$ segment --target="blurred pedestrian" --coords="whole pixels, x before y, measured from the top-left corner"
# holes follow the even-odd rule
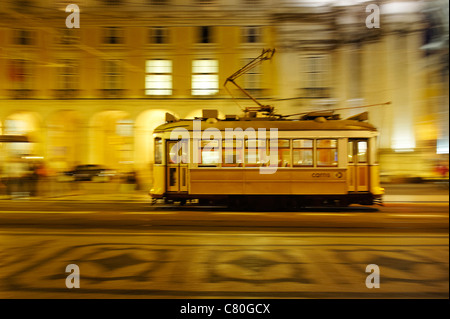
[[[56,194],[57,190],[57,182],[58,172],[55,164],[55,160],[50,160],[46,165],[46,173],[47,195],[49,196],[53,196]]]
[[[22,197],[31,197],[35,187],[34,182],[34,162],[31,162],[23,159],[22,162],[24,171],[22,179]]]
[[[25,187],[28,171],[27,165],[20,157],[16,157],[6,163],[4,173],[6,177],[7,181],[7,193],[10,197],[12,199],[28,196],[27,195]]]

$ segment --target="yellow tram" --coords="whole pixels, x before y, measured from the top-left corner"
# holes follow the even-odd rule
[[[240,206],[255,203],[264,203],[268,201],[291,206],[327,205],[346,206],[350,204],[371,205],[381,200],[383,192],[379,182],[379,169],[376,157],[376,140],[378,133],[375,127],[366,122],[366,112],[348,119],[341,119],[331,112],[306,114],[298,120],[269,117],[233,117],[221,120],[215,116],[216,112],[208,110],[204,117],[193,120],[177,120],[169,115],[166,123],[156,128],[154,132],[155,142],[154,183],[150,193],[152,198],[183,202],[197,198],[201,202],[217,202]],[[274,156],[268,157],[270,143],[275,144],[270,134],[271,130],[277,130],[276,145],[276,166]],[[231,131],[244,133],[233,135],[233,139],[219,138]],[[265,173],[260,167],[275,166],[270,173]],[[212,130],[220,133],[218,139],[210,139]],[[263,132],[266,136],[257,135],[252,132]],[[188,135],[179,134],[181,128]],[[173,155],[178,152],[179,160]]]
[[[295,119],[288,119],[294,115],[285,116],[274,113],[274,107],[261,104],[235,82],[237,78],[260,63],[273,57],[275,49],[267,49],[227,79],[225,84],[232,83],[259,106],[247,107],[241,117],[229,115],[224,119],[219,119],[217,110],[204,110],[202,118],[179,120],[167,113],[166,123],[154,129],[154,182],[150,194],[154,200],[161,199],[184,202],[194,199],[207,203],[214,202],[240,207],[273,204],[277,207],[283,206],[294,207],[312,205],[346,206],[352,204],[370,205],[381,201],[383,190],[379,183],[379,170],[376,158],[376,139],[378,135],[376,128],[367,122],[367,112],[343,120],[333,111],[306,113]]]

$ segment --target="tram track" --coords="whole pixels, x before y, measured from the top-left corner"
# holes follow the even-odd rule
[[[48,211],[43,210],[35,211],[12,210],[6,211],[0,211],[0,229],[15,227],[23,228],[36,227],[45,229],[58,227],[68,229],[135,229],[139,230],[154,229],[185,229],[189,230],[202,229],[229,230],[246,228],[250,230],[259,229],[271,230],[332,229],[349,230],[356,229],[401,231],[416,230],[428,230],[448,232],[449,220],[449,215],[445,208],[437,206],[432,206],[428,210],[406,207],[399,207],[375,209],[360,209],[340,211],[334,210],[311,210],[299,212],[244,212],[221,210],[191,210],[157,209],[146,211],[139,210],[117,211],[94,210]]]

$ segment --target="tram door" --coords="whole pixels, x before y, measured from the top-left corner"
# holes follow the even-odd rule
[[[167,160],[166,183],[168,192],[187,192],[188,190],[187,184],[188,164],[188,140],[180,140],[178,141],[167,141],[166,148]]]
[[[348,184],[350,192],[364,192],[369,191],[369,181],[368,148],[368,139],[356,138],[348,138]]]

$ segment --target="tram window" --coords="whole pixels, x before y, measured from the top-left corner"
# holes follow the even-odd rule
[[[313,148],[313,140],[309,139],[296,139],[298,140],[293,140],[293,148]]]
[[[319,139],[316,143],[316,150],[317,166],[333,167],[337,165],[337,156],[338,158],[337,149],[337,139]]]
[[[260,139],[256,140],[245,140],[245,167],[258,167],[266,164],[267,160],[266,149],[266,140]]]
[[[154,143],[154,163],[157,164],[161,164],[162,162],[162,139],[160,138],[155,138]]]
[[[223,140],[222,159],[222,167],[242,167],[243,159],[243,148],[242,150],[243,141],[241,140]]]
[[[189,163],[189,141],[187,140],[182,140],[182,144],[181,159],[181,163],[185,164]]]
[[[171,141],[167,144],[169,155],[167,159],[167,163],[169,164],[188,163],[189,161],[188,154],[188,145],[189,145],[187,140],[181,140],[179,141]]]
[[[291,166],[290,149],[290,140],[286,139],[279,139],[278,142],[278,167],[289,167]]]
[[[349,141],[348,144],[347,152],[348,156],[348,161],[349,163],[353,163],[353,141]]]
[[[358,163],[366,163],[367,161],[367,141],[358,141]]]
[[[169,168],[169,186],[175,186],[176,184],[176,176],[177,170],[178,169],[170,167],[172,168]]]
[[[203,140],[202,139],[201,144],[199,151],[201,152],[200,161],[199,165],[204,166],[216,166],[219,162],[219,145],[217,140]]]
[[[293,140],[293,166],[296,167],[304,167],[313,166],[313,140],[309,139],[295,139],[297,140]]]
[[[377,150],[379,145],[378,143],[379,141],[378,142],[378,137],[376,137],[372,139],[373,146],[377,146]],[[376,153],[375,152],[376,156],[374,157],[375,163],[376,164],[378,164],[378,159],[379,155]]]
[[[337,148],[337,140],[335,139],[318,139],[317,142],[317,148]]]
[[[177,160],[177,155],[179,151],[180,150],[176,147],[177,143],[178,142],[172,141],[171,141],[167,144],[169,155],[167,159],[167,163],[170,164],[175,164],[177,163],[176,158]]]

